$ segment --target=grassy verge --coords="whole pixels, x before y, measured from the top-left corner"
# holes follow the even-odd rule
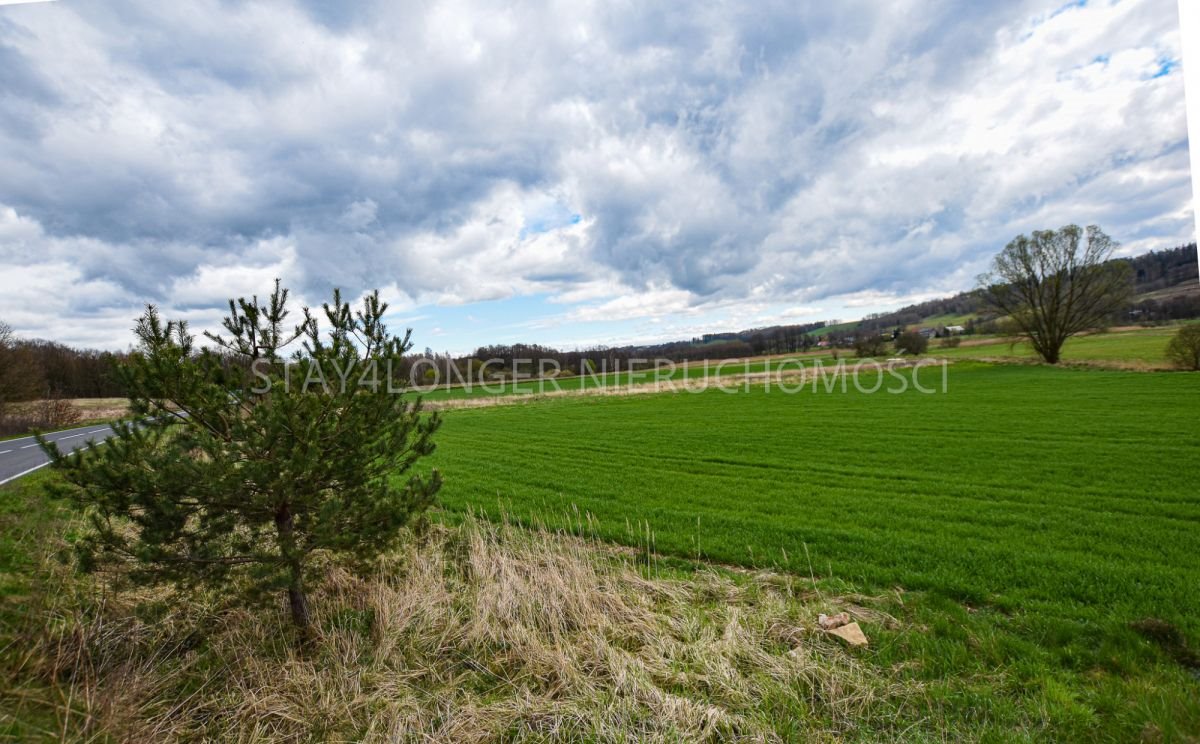
[[[129,400],[124,398],[83,398],[65,400],[80,413],[79,421],[44,431],[44,433],[50,433],[88,426],[106,424],[129,414]],[[10,404],[8,412],[14,415],[28,414],[40,404],[39,400]],[[0,436],[0,441],[29,437],[32,432],[26,431]]]
[[[71,531],[72,517],[45,504],[39,485],[52,473],[0,491],[3,514],[4,625],[0,658],[0,734],[16,740],[227,741],[633,741],[867,741],[911,737],[962,739],[987,728],[942,717],[922,686],[865,652],[851,652],[814,628],[818,612],[848,611],[877,641],[906,633],[872,598],[831,596],[795,576],[660,562],[646,550],[618,550],[595,539],[466,518],[429,525],[373,576],[353,576],[334,565],[313,599],[321,636],[313,649],[298,651],[280,608],[235,609],[213,596],[115,595],[50,558]]]
[[[81,411],[83,415],[95,418],[119,418],[128,412],[129,400],[125,398],[73,398],[62,401]],[[35,409],[42,401],[28,401],[10,404],[14,412],[23,412]]]
[[[62,730],[56,708],[60,701],[53,681],[39,679],[29,673],[31,658],[28,640],[46,617],[51,595],[59,591],[46,580],[56,571],[53,546],[61,545],[69,535],[70,513],[62,506],[47,501],[42,485],[55,474],[41,471],[0,487],[0,741],[46,741],[61,738]]]

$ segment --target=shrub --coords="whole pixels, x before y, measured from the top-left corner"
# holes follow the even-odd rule
[[[857,336],[854,343],[854,347],[856,355],[861,358],[872,357],[877,357],[885,354],[887,348],[886,339],[877,333],[872,333],[868,332]]]
[[[1168,343],[1166,353],[1167,359],[1173,363],[1178,368],[1190,370],[1200,370],[1200,323],[1193,323],[1181,327]]]
[[[961,342],[961,338],[957,336],[948,336],[940,340],[939,347],[942,348],[956,348],[960,346]]]
[[[37,412],[37,417],[41,423],[39,428],[54,429],[68,427],[80,421],[82,417],[80,409],[69,401],[61,398],[48,398],[39,402],[36,408]]]
[[[902,332],[896,342],[896,347],[897,351],[918,355],[922,354],[928,349],[928,339],[916,331],[909,331]]]

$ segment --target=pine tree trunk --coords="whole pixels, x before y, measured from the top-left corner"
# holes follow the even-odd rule
[[[303,583],[303,570],[301,562],[295,550],[294,529],[294,520],[289,506],[285,504],[277,510],[275,520],[281,550],[288,565],[290,581],[287,592],[292,621],[305,639],[309,637],[311,626],[311,615]]]
[[[307,636],[311,627],[311,617],[308,602],[302,584],[298,579],[293,579],[293,585],[288,587],[288,596],[292,620],[303,635]]]

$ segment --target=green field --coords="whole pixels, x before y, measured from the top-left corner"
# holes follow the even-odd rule
[[[1092,334],[1069,339],[1063,347],[1063,361],[1068,362],[1092,361],[1137,363],[1153,366],[1167,366],[1165,351],[1170,339],[1178,330],[1178,325]],[[939,348],[937,339],[930,344],[929,354],[951,358],[977,358],[981,357],[1035,359],[1036,355],[1028,344],[1023,342],[1014,344],[1007,340],[997,339],[990,343],[947,349]]]
[[[673,382],[696,381],[709,376],[732,376],[780,371],[786,374],[797,371],[800,364],[809,369],[818,361],[827,366],[834,362],[832,354],[824,349],[767,359],[702,361],[676,364],[674,368],[664,366],[658,371],[650,367],[631,373],[627,372],[574,376],[542,380],[535,379],[500,381],[463,385],[455,377],[448,386],[422,392],[424,399],[431,401],[569,392],[652,383],[656,380]],[[1159,368],[1168,366],[1165,356],[1166,345],[1178,326],[1167,326],[1095,334],[1069,339],[1064,347],[1063,358],[1066,362],[1095,361],[1103,363],[1113,362]],[[932,340],[926,356],[951,359],[998,358],[1034,360],[1036,356],[1027,343],[1013,343],[1005,338],[960,337],[968,344],[954,348],[942,348],[938,340]],[[853,365],[853,350],[839,349],[839,355]],[[896,353],[889,349],[885,357]]]
[[[944,326],[965,325],[968,320],[972,318],[977,317],[977,313],[966,313],[964,314],[946,314],[928,317],[911,327],[927,327],[936,328],[939,326]]]
[[[424,398],[431,401],[479,397],[495,397],[515,395],[529,395],[623,387],[652,384],[656,381],[682,383],[686,381],[696,381],[709,376],[731,376],[761,373],[771,371],[795,372],[800,368],[797,362],[803,362],[803,367],[810,367],[818,358],[827,363],[832,360],[831,354],[823,352],[811,352],[779,358],[747,360],[735,359],[677,363],[673,367],[665,363],[658,369],[649,367],[630,372],[613,372],[564,377],[556,379],[534,379],[499,381],[464,385],[455,380],[453,385],[442,387],[423,393]]]
[[[566,523],[575,510],[595,516],[594,532],[612,540],[638,544],[650,529],[655,551],[675,556],[781,568],[875,593],[907,589],[903,607],[910,620],[930,627],[922,642],[884,643],[878,661],[914,664],[912,673],[936,685],[947,674],[958,676],[944,703],[1007,725],[1030,726],[1074,739],[1100,731],[1130,735],[1146,724],[1168,733],[1200,729],[1200,686],[1178,639],[1156,647],[1130,625],[1156,617],[1196,648],[1200,633],[1200,375],[962,364],[951,365],[945,395],[801,392],[671,394],[570,398],[448,413],[435,460],[447,478],[442,501],[451,512],[474,508]],[[942,372],[927,369],[927,385],[937,385]]]

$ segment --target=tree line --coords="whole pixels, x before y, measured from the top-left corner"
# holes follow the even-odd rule
[[[0,322],[0,404],[53,397],[76,398],[120,397],[125,394],[115,372],[117,365],[127,357],[127,353],[75,348],[53,341],[19,339],[7,324]]]
[[[471,356],[454,359],[460,368],[478,369],[487,360],[500,360],[502,369],[538,372],[539,362],[552,363],[564,373],[575,374],[622,368],[651,360],[665,359],[677,362],[726,359],[769,354],[791,353],[810,350],[819,340],[812,332],[825,326],[822,322],[807,324],[775,326],[722,334],[709,334],[689,340],[643,345],[626,345],[617,347],[599,346],[575,350],[563,350],[536,344],[495,344],[478,347]]]

